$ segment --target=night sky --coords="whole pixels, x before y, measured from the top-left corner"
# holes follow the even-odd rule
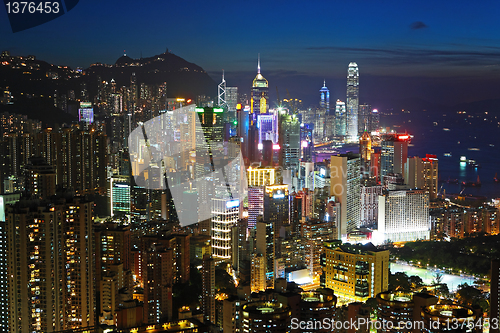
[[[55,64],[86,67],[95,62],[112,63],[125,52],[132,58],[146,57],[162,53],[168,48],[173,53],[202,67],[218,82],[223,68],[229,86],[238,85],[241,92],[248,92],[252,80],[256,72],[257,54],[261,53],[262,73],[269,81],[271,97],[275,98],[277,85],[281,98],[285,98],[287,88],[293,97],[305,99],[306,104],[315,102],[325,78],[333,98],[345,99],[345,79],[349,61],[357,61],[360,71],[360,102],[375,103],[383,99],[420,98],[436,103],[448,105],[498,97],[500,90],[500,4],[497,0],[478,3],[471,1],[414,1],[411,5],[403,1],[320,1],[314,2],[290,1],[99,1],[81,0],[74,9],[56,20],[22,32],[12,33],[5,10],[0,15],[0,50],[10,50],[13,55],[35,54],[38,58]]]

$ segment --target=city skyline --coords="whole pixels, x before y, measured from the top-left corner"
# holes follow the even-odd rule
[[[58,65],[87,68],[93,62],[112,63],[124,53],[133,58],[152,56],[168,49],[187,60],[202,66],[217,83],[224,68],[228,86],[245,87],[244,82],[255,76],[255,57],[261,53],[263,75],[283,92],[288,89],[292,95],[309,101],[325,79],[333,99],[344,98],[345,65],[355,60],[362,69],[364,89],[360,92],[360,103],[376,99],[419,97],[444,105],[494,98],[499,85],[494,79],[499,67],[498,28],[493,23],[496,3],[471,4],[463,1],[450,11],[446,4],[421,3],[417,5],[394,3],[391,10],[365,1],[354,4],[325,3],[320,10],[313,5],[285,6],[277,2],[266,4],[266,10],[261,10],[259,3],[248,8],[240,4],[209,4],[196,2],[189,5],[160,3],[142,5],[137,9],[137,3],[129,1],[117,3],[80,2],[73,10],[55,20],[34,28],[14,34],[5,19],[0,24],[0,32],[4,38],[1,47],[16,55],[34,54],[39,58]],[[245,27],[257,16],[260,23],[250,32]],[[335,14],[356,11],[355,17]],[[271,101],[275,100],[274,89],[270,89]],[[221,33],[220,25],[226,26],[225,33]],[[283,14],[285,24],[278,24]],[[302,22],[296,25],[285,22]],[[346,30],[348,24],[354,28]]]

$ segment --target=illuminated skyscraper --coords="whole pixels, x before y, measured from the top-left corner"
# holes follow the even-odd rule
[[[349,140],[356,140],[358,135],[358,126],[359,92],[359,75],[358,66],[355,62],[351,62],[348,67],[347,84],[347,98],[346,102],[347,116],[347,135]]]
[[[211,237],[212,257],[216,260],[226,260],[231,258],[231,246],[232,242],[231,235],[231,229],[238,222],[239,216],[239,207],[240,203],[238,199],[234,199],[212,198],[212,208]]]
[[[334,131],[334,135],[337,136],[345,136],[346,134],[347,119],[345,102],[343,102],[339,100],[337,100],[336,104],[334,121],[335,121]]]
[[[360,170],[361,163],[359,154],[347,153],[349,154],[341,154],[331,157],[330,174],[330,195],[336,197],[340,203],[341,207],[341,214],[339,222],[337,226],[337,239],[340,239],[359,226],[360,222]]]
[[[48,203],[41,205],[31,201],[16,204],[7,208],[6,217],[7,251],[9,299],[10,332],[49,332],[93,326],[95,317],[94,262],[93,258],[94,252],[93,238],[91,234],[93,219],[93,202],[85,202],[77,197],[66,202]]]
[[[300,123],[296,115],[280,115],[280,122],[279,140],[280,144],[280,165],[286,170],[294,170],[298,173],[301,152],[300,149]]]
[[[420,240],[428,240],[430,236],[429,209],[429,196],[425,190],[399,190],[395,191],[389,191],[387,195],[379,196],[378,211],[378,236],[374,237],[376,244],[381,244],[386,241],[397,242],[404,242]]]
[[[226,108],[227,110],[226,93],[226,82],[224,76],[224,72],[223,70],[222,76],[222,80],[220,84],[218,86],[218,106],[222,108]]]
[[[267,112],[269,108],[268,85],[268,81],[264,78],[260,72],[260,56],[259,54],[257,75],[253,81],[251,92],[251,99],[250,104],[251,108],[250,113],[255,115],[268,113]]]
[[[380,162],[381,168],[380,172],[382,182],[383,181],[383,177],[390,174],[400,174],[404,173],[405,165],[407,161],[408,153],[408,144],[410,140],[410,135],[406,134],[386,134],[381,143],[381,153]]]
[[[330,95],[329,90],[326,86],[326,81],[324,81],[324,85],[323,86],[320,90],[320,108],[321,108],[325,109],[327,113],[329,112],[330,108]]]
[[[365,131],[369,131],[370,129],[370,121],[372,110],[372,106],[367,104],[361,104],[363,105],[359,105],[358,122],[358,133],[361,134]]]

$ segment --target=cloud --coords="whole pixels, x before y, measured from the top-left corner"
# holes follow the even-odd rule
[[[426,24],[420,21],[416,21],[410,24],[410,29],[415,30],[426,28],[429,27]]]

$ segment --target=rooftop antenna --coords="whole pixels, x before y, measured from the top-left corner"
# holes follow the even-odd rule
[[[222,71],[222,82],[225,82],[224,73],[224,68]]]
[[[324,80],[324,86],[322,87],[326,87],[326,80]]]
[[[260,53],[258,53],[258,74],[260,74]]]
[[[126,51],[124,49],[124,56],[126,56]]]

